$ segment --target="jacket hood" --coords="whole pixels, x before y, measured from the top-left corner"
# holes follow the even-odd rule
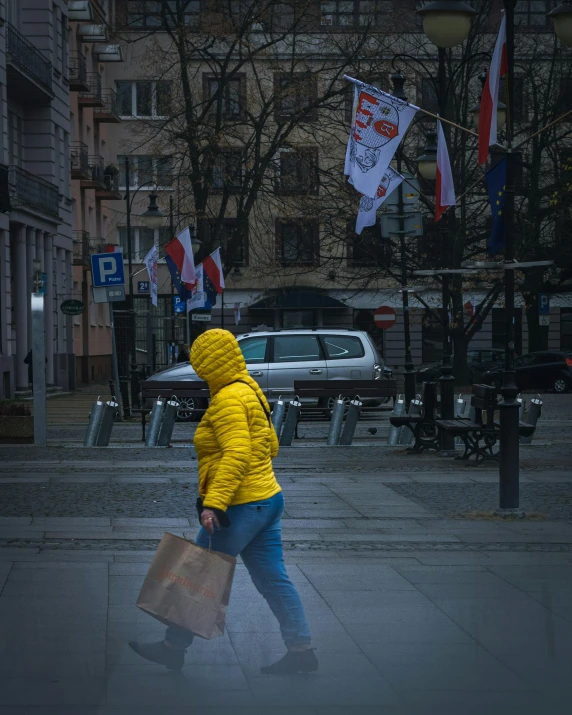
[[[223,387],[238,380],[243,380],[250,384],[254,382],[250,377],[247,370],[245,361],[237,341],[232,333],[223,329],[210,329],[198,337],[192,345],[190,360],[192,367],[200,378],[208,383],[212,396]]]

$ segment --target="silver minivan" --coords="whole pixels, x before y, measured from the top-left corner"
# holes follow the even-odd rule
[[[391,371],[385,368],[382,360],[368,334],[360,331],[320,328],[312,330],[283,330],[268,332],[255,332],[237,336],[249,373],[259,384],[271,405],[281,396],[288,398],[294,397],[294,380],[334,380],[338,379],[371,380],[391,377]],[[148,380],[169,381],[191,381],[199,379],[189,363],[180,363],[153,374]],[[180,419],[192,419],[196,417],[195,410],[203,410],[206,406],[200,398],[185,398],[181,403]],[[330,406],[331,399],[322,405],[327,410]]]

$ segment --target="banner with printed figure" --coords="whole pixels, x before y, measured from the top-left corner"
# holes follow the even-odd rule
[[[356,234],[360,235],[364,227],[375,225],[377,209],[383,204],[386,199],[401,183],[405,179],[400,174],[390,167],[388,167],[381,180],[376,195],[373,199],[363,195],[360,201],[358,214],[356,222]]]
[[[144,260],[150,280],[151,290],[150,295],[153,306],[157,307],[158,301],[158,248],[154,245],[145,257]]]
[[[375,199],[380,185],[398,146],[405,134],[412,120],[419,108],[369,85],[358,83],[359,94],[348,145],[349,157],[346,163],[346,172],[355,188],[366,197]]]

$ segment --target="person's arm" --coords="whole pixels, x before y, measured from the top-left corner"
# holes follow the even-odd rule
[[[222,398],[220,403],[210,416],[210,420],[217,442],[222,453],[222,457],[217,467],[216,474],[209,482],[207,492],[203,500],[204,509],[218,509],[225,511],[231,502],[234,494],[238,488],[243,477],[249,471],[251,462],[251,438],[247,415],[247,408],[239,398]]]

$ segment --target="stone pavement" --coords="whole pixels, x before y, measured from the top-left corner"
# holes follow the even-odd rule
[[[274,464],[288,504],[283,526],[287,566],[306,608],[321,666],[318,674],[285,678],[259,675],[259,666],[281,656],[283,648],[274,618],[239,563],[224,638],[194,642],[181,675],[143,661],[128,649],[127,640],[161,638],[163,626],[133,606],[158,540],[166,530],[192,539],[195,533],[196,460],[188,447],[146,450],[133,441],[109,449],[7,447],[1,450],[0,471],[0,715],[214,715],[224,711],[237,715],[347,715],[357,712],[380,715],[483,715],[562,715],[570,712],[572,645],[572,446],[563,438],[522,449],[522,505],[530,516],[518,521],[494,519],[498,480],[495,467],[474,468],[433,455],[406,456],[401,448],[387,448],[372,439],[368,446],[328,449],[311,440],[283,450]],[[323,432],[325,422],[307,428]],[[192,428],[179,424],[181,437]]]

